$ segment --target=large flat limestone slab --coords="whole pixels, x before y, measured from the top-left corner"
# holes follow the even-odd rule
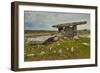
[[[55,36],[47,35],[49,36],[43,36],[33,37],[29,37],[27,40],[28,43],[33,44],[43,44],[47,42],[52,41]]]

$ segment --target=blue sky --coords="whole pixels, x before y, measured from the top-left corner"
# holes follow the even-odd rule
[[[79,21],[87,21],[87,24],[83,25],[79,25],[77,29],[79,30],[84,29],[90,29],[90,14],[76,13],[67,13],[53,12],[44,12],[40,11],[42,12],[38,11],[24,11],[24,30],[57,30],[57,28],[54,28],[51,26],[56,25],[61,23],[65,23]]]

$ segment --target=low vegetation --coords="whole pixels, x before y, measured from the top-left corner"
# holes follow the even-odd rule
[[[81,37],[78,39],[72,39],[62,38],[62,37],[60,38],[56,41],[50,42],[46,44],[36,45],[35,45],[28,43],[25,42],[24,45],[24,60],[27,61],[35,61],[50,60],[57,60],[72,59],[83,59],[90,58],[90,44],[89,46],[90,42],[90,38],[82,37]],[[31,32],[35,37],[37,33],[38,34],[39,34],[43,35],[44,34],[42,32],[36,33],[35,31],[35,34]],[[54,34],[56,33],[57,35],[57,32],[49,32],[49,34]],[[45,35],[47,33],[48,35],[47,31],[46,33],[44,33]],[[27,35],[26,33],[25,35]],[[88,45],[85,45],[86,44]]]

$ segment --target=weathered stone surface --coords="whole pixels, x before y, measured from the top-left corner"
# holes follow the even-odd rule
[[[53,41],[55,36],[40,36],[38,37],[31,37],[27,39],[27,42],[31,44],[43,44],[50,41]]]
[[[66,23],[55,25],[51,26],[54,27],[58,28],[58,31],[64,35],[65,37],[72,38],[77,35],[77,25],[86,24],[88,22],[86,21],[79,21],[81,22],[76,22]]]
[[[76,22],[66,23],[55,25],[52,26],[54,27],[58,27],[56,28],[60,27],[63,27],[76,25],[86,24],[88,22],[84,21],[79,21],[81,22]]]

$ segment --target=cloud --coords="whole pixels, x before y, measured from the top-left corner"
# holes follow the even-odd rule
[[[25,30],[58,30],[54,28],[53,29],[52,25],[56,25],[61,23],[65,23],[69,22],[76,21],[86,20],[88,23],[87,24],[82,26],[78,26],[78,29],[89,29],[90,27],[90,15],[88,14],[84,14],[80,13],[82,14],[78,13],[66,13],[52,12],[44,12],[40,11],[42,12],[36,11],[24,11],[24,26]]]

